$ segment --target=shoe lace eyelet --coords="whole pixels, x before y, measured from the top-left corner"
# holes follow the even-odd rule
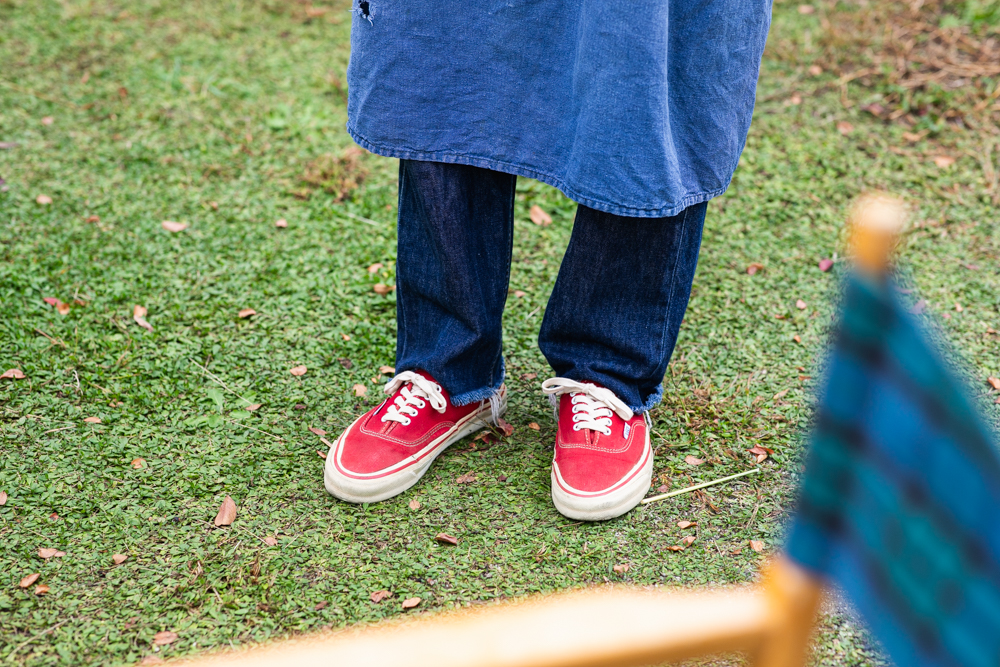
[[[413,421],[409,418],[406,418],[404,422],[403,423],[404,426],[409,426],[412,422]]]

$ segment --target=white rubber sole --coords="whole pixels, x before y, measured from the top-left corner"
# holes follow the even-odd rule
[[[426,447],[394,466],[399,471],[386,473],[382,471],[368,475],[346,475],[338,469],[344,435],[350,431],[361,417],[338,437],[328,453],[325,465],[324,484],[327,491],[336,498],[356,504],[379,502],[399,495],[418,482],[440,454],[457,441],[493,423],[489,401],[484,403],[483,407],[460,420],[453,430],[432,442]],[[507,410],[507,394],[504,386],[500,395],[500,408],[497,416],[502,416]]]
[[[644,457],[625,477],[627,481],[609,491],[593,493],[572,489],[561,477],[554,460],[551,475],[552,500],[557,510],[567,518],[584,521],[603,521],[623,515],[638,505],[650,488],[653,470],[653,456],[647,430]]]

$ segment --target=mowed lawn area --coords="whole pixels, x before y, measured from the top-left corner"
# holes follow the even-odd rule
[[[1000,414],[987,378],[1000,376],[1000,141],[996,25],[943,4],[777,2],[749,141],[730,192],[711,203],[694,292],[654,421],[655,490],[676,489],[759,467],[757,475],[649,505],[611,522],[584,525],[561,518],[549,500],[549,471],[555,426],[539,385],[549,372],[534,339],[570,233],[575,205],[556,190],[527,179],[519,180],[513,274],[504,327],[512,433],[456,444],[414,489],[380,505],[354,506],[333,500],[322,487],[324,443],[377,402],[394,361],[396,162],[355,150],[345,130],[350,4],[286,0],[0,0],[0,371],[19,370],[0,384],[0,663],[25,665],[132,664],[383,619],[587,585],[708,586],[750,583],[778,548],[790,513],[844,263],[843,219],[852,197],[871,187],[901,194],[913,208],[900,265],[917,309],[953,349],[992,421]],[[882,664],[878,649],[840,604],[829,604],[817,640],[817,665]],[[214,518],[227,495],[238,508],[232,525],[216,527]],[[553,218],[549,226],[532,223],[528,210],[537,204]],[[758,445],[774,451],[760,463],[748,449]],[[441,531],[459,538],[457,547],[434,540]],[[420,606],[404,612],[401,602],[415,596]]]

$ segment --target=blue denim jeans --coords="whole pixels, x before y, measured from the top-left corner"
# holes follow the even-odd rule
[[[400,160],[397,272],[397,371],[425,370],[446,389],[455,405],[488,399],[504,380],[501,321],[508,290],[512,250],[516,176],[469,165]],[[571,238],[541,325],[539,346],[557,376],[606,386],[638,413],[649,409],[661,400],[663,379],[687,305],[697,261],[707,203],[692,205],[675,216],[660,218],[624,217],[579,205]]]

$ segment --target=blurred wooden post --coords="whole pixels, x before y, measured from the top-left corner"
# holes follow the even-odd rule
[[[770,633],[753,663],[759,667],[800,667],[805,661],[821,599],[822,588],[819,580],[781,556],[766,569],[763,587],[768,600],[771,617]]]
[[[727,652],[745,652],[760,667],[799,667],[804,659],[820,595],[820,585],[791,563],[779,558],[770,568],[763,587],[701,591],[680,590],[594,589],[531,598],[519,602],[427,615],[210,656],[188,664],[207,667],[369,667],[372,663],[417,667],[639,667]]]
[[[897,245],[906,220],[906,209],[900,200],[884,193],[875,193],[863,194],[854,204],[850,218],[850,244],[858,269],[863,273],[874,276],[883,276],[890,266],[893,252]]]

